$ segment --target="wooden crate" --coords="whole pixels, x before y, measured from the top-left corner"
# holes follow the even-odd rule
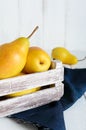
[[[2,117],[6,116],[20,112],[37,107],[51,102],[54,101],[58,101],[62,97],[64,92],[64,88],[62,82],[64,78],[64,69],[62,63],[59,61],[52,61],[51,67],[52,68],[45,72],[36,73],[32,74],[29,74],[12,78],[4,79],[5,80],[0,80],[0,98],[1,96],[0,103],[0,117]],[[29,89],[35,88],[37,86],[41,86],[41,89],[44,86],[50,85],[53,84],[54,86],[55,87],[51,87],[44,89],[42,89],[31,94],[29,94],[22,96],[11,98],[3,98],[3,96],[6,97],[6,95],[14,93],[20,91],[24,90]]]

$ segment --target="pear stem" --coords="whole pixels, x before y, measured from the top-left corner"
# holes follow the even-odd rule
[[[27,38],[27,39],[31,38],[34,33],[36,32],[39,27],[37,25],[32,32]]]
[[[77,60],[80,61],[86,60],[86,55],[83,59]]]

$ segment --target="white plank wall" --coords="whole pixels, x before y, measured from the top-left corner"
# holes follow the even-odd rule
[[[64,45],[64,0],[50,0],[52,1],[46,0],[14,0],[16,1],[10,0],[0,0],[0,38],[0,44],[13,40],[19,36],[27,36],[31,32],[33,28],[37,25],[39,26],[39,29],[34,36],[30,39],[31,43],[31,45],[34,45],[39,46],[45,49],[50,49],[54,47],[52,46],[63,45]]]
[[[18,18],[19,20],[18,15],[19,15],[18,12],[18,0],[0,0],[0,41],[1,45],[2,43],[11,41],[11,40],[16,38],[17,37],[19,33],[19,28],[18,30],[19,24]]]
[[[65,25],[65,0],[44,0],[44,44],[45,48],[46,48],[48,44],[48,46],[50,50],[54,47],[59,46],[64,46],[64,41]]]
[[[42,36],[42,23],[43,25],[42,18],[42,5],[43,7],[42,2],[42,0],[19,0],[19,15],[20,13],[19,18],[20,27],[19,25],[20,30],[19,33],[20,31],[20,36],[28,36],[34,28],[34,27],[38,25],[39,27],[39,29],[30,40],[31,42],[31,46],[34,45],[43,47],[42,38],[43,34]]]
[[[85,51],[85,55],[86,53],[86,0],[66,0],[66,21],[65,25],[66,23],[65,27],[66,25],[65,32],[65,44],[68,49],[81,51]]]
[[[86,12],[85,4],[86,6],[86,0],[0,0],[0,44],[7,42],[9,42],[20,36],[28,36],[35,26],[38,25],[39,27],[39,29],[35,34],[30,40],[31,42],[31,46],[34,45],[39,46],[47,50],[50,50],[50,52],[52,48],[58,46],[64,46],[68,48],[70,50],[72,50],[79,51],[77,50],[84,51],[86,50]]]

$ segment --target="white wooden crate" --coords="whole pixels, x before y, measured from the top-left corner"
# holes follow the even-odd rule
[[[20,112],[33,108],[49,103],[56,100],[56,101],[60,100],[60,99],[63,95],[64,91],[64,87],[62,83],[62,82],[64,78],[64,69],[62,63],[59,61],[52,61],[51,67],[52,68],[45,72],[42,72],[38,73],[23,75],[25,76],[20,76],[12,78],[4,79],[5,80],[0,80],[0,98],[1,96],[0,103],[0,117],[2,117],[6,116]],[[22,96],[11,98],[3,98],[3,96],[5,97],[6,95],[14,93],[20,91],[24,90],[29,89],[35,88],[37,86],[41,86],[41,89],[44,86],[50,85],[53,84],[54,86],[55,87],[51,87],[44,89],[42,89],[31,94],[29,94]]]

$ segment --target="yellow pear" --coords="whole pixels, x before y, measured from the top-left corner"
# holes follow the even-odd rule
[[[24,67],[24,66],[26,62],[28,52],[29,44],[30,44],[27,38],[22,37],[17,39],[16,40],[10,43],[4,44],[0,46],[0,62],[1,60],[0,65],[0,79],[2,79],[12,77],[16,75],[20,72],[21,72]]]
[[[24,95],[33,93],[41,89],[39,88],[41,87],[37,87],[35,88],[29,89],[20,91],[12,94],[7,95],[7,97],[14,97],[23,96]]]
[[[24,67],[24,71],[25,73],[29,73],[42,72],[48,70],[51,64],[51,60],[50,57],[46,51],[41,48],[36,46],[33,46],[29,48],[28,56],[27,57],[27,61]]]
[[[55,47],[52,51],[51,55],[53,59],[56,59],[62,61],[63,64],[67,64],[72,65],[77,63],[78,61],[77,57],[69,52],[66,48],[62,47]]]
[[[16,76],[17,74],[21,72],[25,65],[27,57],[28,51],[28,50],[30,43],[28,38],[32,36],[30,35],[32,35],[34,31],[26,38],[25,37],[21,37],[9,43],[4,44],[0,46],[0,79],[2,79]],[[35,31],[37,29],[36,27]]]

